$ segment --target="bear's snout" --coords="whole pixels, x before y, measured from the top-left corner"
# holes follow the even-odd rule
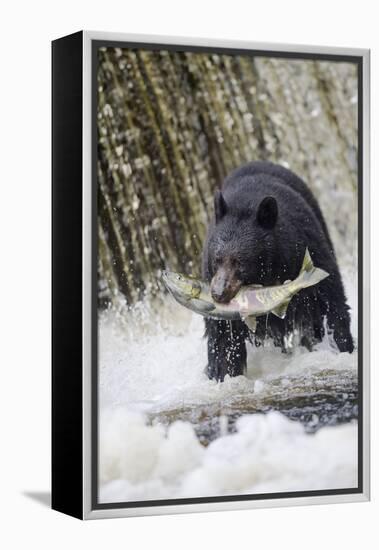
[[[235,273],[223,267],[220,267],[212,279],[211,284],[211,295],[214,300],[220,303],[228,303],[236,295],[242,284],[235,275]]]

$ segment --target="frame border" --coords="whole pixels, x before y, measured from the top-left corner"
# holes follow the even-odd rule
[[[83,226],[82,243],[83,251],[82,304],[83,324],[82,328],[83,354],[83,518],[88,519],[212,511],[245,509],[281,506],[369,501],[370,460],[369,432],[370,390],[369,372],[370,356],[370,272],[369,255],[370,251],[369,218],[369,111],[370,91],[369,86],[370,50],[361,49],[219,40],[83,31]],[[358,435],[358,487],[343,489],[206,497],[98,504],[97,499],[98,416],[97,405],[97,302],[95,290],[97,286],[97,211],[96,201],[97,191],[96,165],[97,135],[92,122],[96,120],[97,98],[96,74],[97,62],[97,49],[102,46],[156,49],[168,49],[178,51],[216,52],[229,54],[302,59],[316,59],[356,63],[358,72],[358,206],[359,213],[358,244],[358,305],[359,325],[358,330],[359,346],[358,350],[359,402]]]
[[[52,383],[51,416],[51,485],[52,495],[51,508],[81,519],[83,509],[82,430],[82,241],[78,237],[82,231],[82,83],[82,51],[83,37],[81,31],[52,42],[52,103],[51,107],[52,121],[52,205],[52,280],[51,341],[52,345],[51,366]]]

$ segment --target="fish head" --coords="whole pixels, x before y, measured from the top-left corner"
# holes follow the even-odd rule
[[[174,297],[187,300],[196,299],[200,296],[201,290],[201,283],[196,279],[177,273],[170,271],[165,270],[162,274],[162,279],[166,287],[169,291]]]

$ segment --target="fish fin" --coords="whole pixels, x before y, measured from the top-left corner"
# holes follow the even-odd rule
[[[283,282],[285,283],[282,284],[287,284],[291,282],[291,280],[289,279]]]
[[[257,321],[256,317],[252,316],[247,316],[249,317],[243,318],[243,320],[250,330],[254,333],[255,333],[257,325]]]
[[[190,303],[197,309],[204,313],[209,313],[215,309],[215,306],[211,303],[206,302],[206,301],[194,298],[187,301]]]
[[[309,252],[308,248],[306,248],[303,263],[297,281],[301,282],[302,288],[306,288],[314,285],[321,281],[329,276],[329,273],[322,269],[314,266],[312,259]]]
[[[244,288],[247,289],[254,289],[261,288],[264,286],[261,284],[251,284]]]
[[[271,310],[272,313],[281,319],[284,319],[286,315],[287,310],[290,300],[290,299],[281,304],[281,305]]]
[[[300,272],[301,275],[304,272],[310,272],[314,269],[314,265],[308,249],[308,246],[305,251],[305,253],[302,266]]]

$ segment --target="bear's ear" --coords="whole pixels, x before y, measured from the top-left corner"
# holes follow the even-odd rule
[[[221,191],[217,190],[216,191],[214,197],[215,216],[216,222],[217,223],[224,217],[227,211],[227,205]]]
[[[275,225],[277,220],[278,214],[278,208],[277,203],[275,198],[270,196],[266,196],[261,202],[258,208],[257,215],[257,220],[260,225],[266,229],[272,229]]]

